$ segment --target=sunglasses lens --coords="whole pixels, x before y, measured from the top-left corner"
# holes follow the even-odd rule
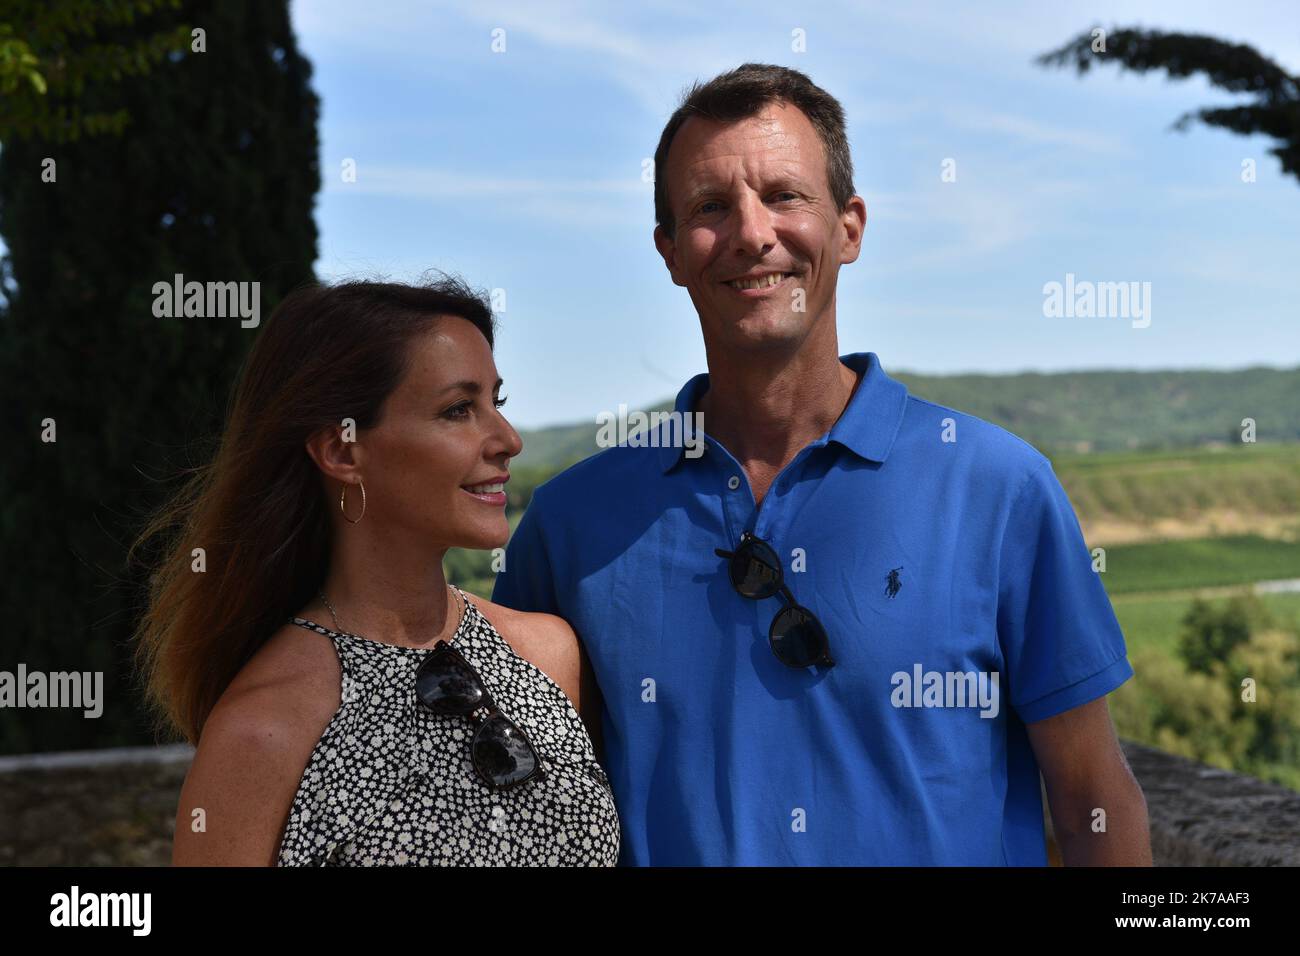
[[[450,651],[442,650],[431,653],[421,665],[416,675],[416,694],[422,702],[437,713],[453,715],[466,715],[481,706],[484,700],[484,689],[474,674]]]
[[[793,667],[808,667],[826,656],[829,644],[825,631],[816,617],[808,609],[795,605],[783,609],[773,621],[769,636],[773,651],[782,662]]]
[[[733,585],[740,594],[748,598],[761,599],[770,597],[779,591],[782,583],[782,573],[779,560],[774,550],[764,542],[747,540],[731,559],[730,572]]]
[[[504,716],[495,715],[483,723],[475,735],[472,747],[473,764],[480,775],[497,787],[511,786],[529,778],[538,769],[538,757],[523,732]]]

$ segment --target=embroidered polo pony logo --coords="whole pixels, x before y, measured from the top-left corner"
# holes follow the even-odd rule
[[[891,599],[894,598],[901,588],[901,581],[899,575],[899,571],[903,570],[901,565],[900,567],[893,569],[889,572],[886,588],[886,596]]]

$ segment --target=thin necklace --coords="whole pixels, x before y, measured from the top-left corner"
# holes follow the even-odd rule
[[[465,605],[458,587],[448,584],[449,589],[453,592],[456,598],[459,610],[457,626],[453,633],[453,637],[459,631],[465,616]],[[319,593],[319,595],[331,614],[336,630],[343,631],[336,610],[326,597],[322,589]]]

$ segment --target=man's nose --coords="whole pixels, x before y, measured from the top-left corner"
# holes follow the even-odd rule
[[[766,250],[775,244],[776,239],[772,225],[770,211],[757,193],[746,193],[733,207],[733,219],[734,223],[733,242],[736,253],[752,257],[762,255]]]

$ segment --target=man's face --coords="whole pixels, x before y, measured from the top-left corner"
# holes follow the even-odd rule
[[[694,115],[683,124],[674,139],[664,166],[667,197],[676,219],[676,236],[670,239],[659,226],[654,239],[676,284],[687,288],[700,318],[706,342],[734,350],[796,347],[833,302],[839,265],[857,260],[866,215],[865,203],[855,195],[843,214],[836,210],[827,179],[825,153],[813,125],[796,106],[773,102],[754,117],[726,124]],[[746,288],[738,279],[761,277],[761,286]]]

